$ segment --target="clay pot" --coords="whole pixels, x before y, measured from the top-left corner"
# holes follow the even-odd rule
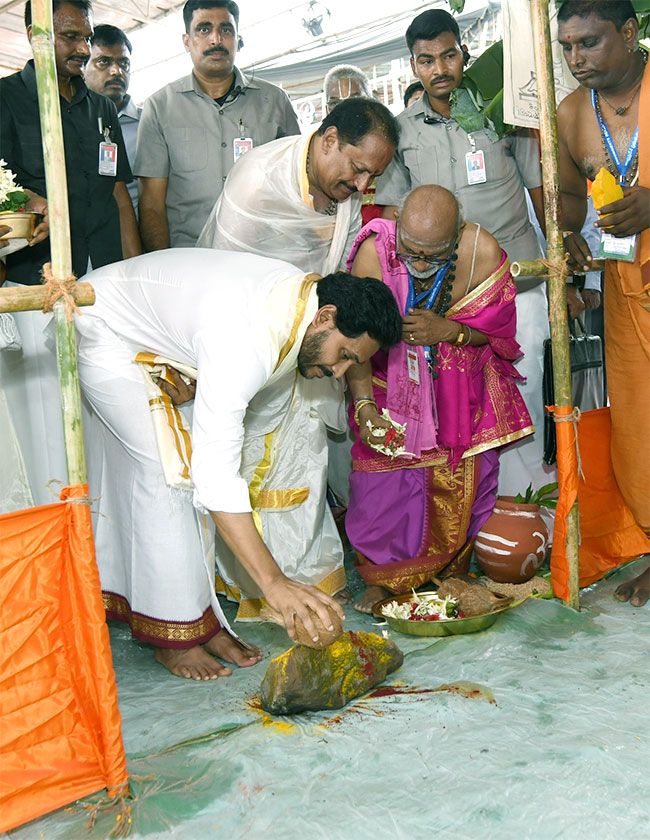
[[[19,212],[2,211],[0,214],[0,225],[6,225],[12,228],[10,232],[4,234],[2,238],[7,239],[13,239],[17,238],[30,240],[32,238],[37,216],[35,213],[25,211]]]
[[[546,556],[549,536],[548,530],[540,514],[538,505],[515,503],[512,496],[498,497],[493,512],[477,535],[474,548],[477,560],[483,572],[496,582],[518,584],[530,580],[542,565]]]

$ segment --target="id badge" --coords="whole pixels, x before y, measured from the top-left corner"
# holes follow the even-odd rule
[[[419,362],[417,352],[412,349],[407,349],[407,363],[409,380],[418,385],[420,384],[419,367]]]
[[[117,174],[117,159],[118,149],[117,144],[111,142],[103,141],[99,143],[99,162],[98,171],[100,175],[115,177]]]
[[[601,234],[599,257],[608,259],[631,262],[635,259],[638,234],[625,237],[616,237],[604,231]]]
[[[233,140],[233,144],[234,162],[235,162],[245,153],[249,151],[253,148],[253,140],[249,137],[240,137]]]
[[[482,150],[467,152],[466,157],[467,183],[470,185],[481,183],[485,183],[487,179],[485,165],[484,154]]]

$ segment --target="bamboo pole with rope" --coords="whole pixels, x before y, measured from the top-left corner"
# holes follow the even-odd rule
[[[546,228],[549,306],[552,348],[555,403],[557,409],[573,409],[572,400],[566,292],[567,268],[560,219],[559,165],[554,78],[549,17],[549,0],[530,0],[537,80],[538,102]],[[569,591],[568,606],[579,609],[578,562],[579,540],[578,506],[575,500],[567,517],[566,553],[569,567]],[[558,458],[558,476],[561,492],[563,476]],[[567,411],[561,415],[568,420]]]
[[[67,181],[59,95],[54,49],[53,20],[51,0],[32,0],[32,46],[36,73],[45,168],[50,229],[51,271],[54,280],[65,281],[72,277],[72,269]],[[57,358],[63,417],[63,425],[69,485],[85,484],[87,480],[81,409],[81,396],[77,363],[77,354],[74,321],[64,300],[60,299],[53,305],[57,352]]]
[[[26,286],[24,287],[9,287],[0,289],[0,312],[9,313],[13,312],[42,310],[45,304],[48,293],[47,287],[41,286]],[[77,282],[71,292],[71,298],[76,306],[86,306],[94,304],[95,300],[94,290],[90,283],[84,282]]]
[[[523,277],[530,276],[549,276],[550,270],[544,261],[539,260],[525,261],[513,261],[510,267],[511,273],[514,278],[521,276]],[[598,259],[594,259],[590,265],[590,271],[605,271],[606,260]],[[574,271],[573,274],[584,274],[584,271]]]

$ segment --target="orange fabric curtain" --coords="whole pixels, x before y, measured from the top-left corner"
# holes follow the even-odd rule
[[[554,594],[565,600],[569,599],[568,566],[565,549],[567,528],[565,519],[577,495],[578,501],[580,536],[579,563],[579,586],[584,587],[600,579],[610,570],[650,550],[650,541],[636,524],[632,514],[622,498],[614,477],[610,455],[611,422],[609,407],[583,413],[577,423],[579,448],[584,480],[577,473],[574,425],[568,421],[556,424],[558,451],[557,455],[560,495],[556,511],[554,539],[551,560],[551,577]],[[556,413],[570,414],[573,410],[557,408]]]
[[[112,661],[94,549],[89,506],[69,501],[0,515],[0,831],[5,831],[98,790],[108,788],[109,796],[126,792],[128,780]],[[63,489],[61,500],[88,497],[87,484]]]

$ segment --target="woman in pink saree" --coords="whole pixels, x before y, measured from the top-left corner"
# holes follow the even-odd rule
[[[474,538],[492,511],[496,497],[499,448],[535,431],[516,383],[520,378],[512,362],[522,355],[514,337],[516,328],[515,291],[506,255],[490,235],[471,223],[460,225],[458,207],[452,195],[439,187],[421,187],[408,197],[397,223],[382,219],[374,220],[359,233],[347,264],[352,273],[375,276],[390,286],[403,314],[403,342],[388,353],[380,351],[371,360],[371,369],[348,379],[355,402],[350,411],[350,424],[355,434],[350,500],[345,527],[358,559],[357,568],[369,589],[356,608],[366,611],[386,593],[402,593],[423,585],[442,571],[457,574],[467,570]],[[379,416],[385,407],[393,420],[406,425],[405,454],[391,459],[367,445],[374,427],[385,425]],[[421,202],[425,201],[428,219],[423,218]]]

